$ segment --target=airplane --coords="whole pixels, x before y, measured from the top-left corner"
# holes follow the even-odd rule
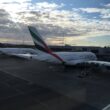
[[[90,65],[88,64],[98,65],[102,67],[103,66],[108,67],[106,68],[110,68],[110,62],[102,61],[98,61],[96,55],[94,53],[90,52],[53,52],[44,41],[41,36],[38,32],[35,27],[31,26],[28,26],[29,31],[31,35],[36,48],[30,51],[34,51],[34,54],[29,53],[25,53],[24,51],[25,49],[20,52],[16,52],[17,50],[15,49],[11,50],[10,48],[10,52],[6,51],[4,53],[8,55],[16,56],[21,58],[30,59],[42,61],[55,64],[60,64],[66,66],[74,66],[80,64],[78,65],[83,64],[81,65],[85,64]],[[0,51],[4,52],[3,51],[3,50],[0,49]],[[13,51],[14,50],[16,51]]]

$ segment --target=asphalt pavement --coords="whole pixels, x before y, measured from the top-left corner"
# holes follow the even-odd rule
[[[101,110],[105,107],[110,104],[110,77],[109,72],[105,74],[96,73],[95,71],[88,70],[86,71],[90,71],[88,75],[86,76],[82,76],[83,69],[79,69],[74,67],[66,69],[63,66],[59,65],[55,65],[37,61],[32,61],[4,56],[0,56],[0,110]]]

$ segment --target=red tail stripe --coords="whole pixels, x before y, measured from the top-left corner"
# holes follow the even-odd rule
[[[63,64],[64,60],[62,58],[57,55],[51,52],[53,51],[49,50],[48,51],[49,55],[50,54],[61,61]]]
[[[64,62],[62,58],[52,52],[44,42],[44,45],[48,53],[50,54],[61,61],[62,62]]]

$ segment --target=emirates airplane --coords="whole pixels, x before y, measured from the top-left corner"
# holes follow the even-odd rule
[[[0,51],[5,53],[5,54],[19,57],[29,59],[31,59],[43,61],[56,64],[60,64],[70,66],[74,66],[80,64],[93,64],[101,66],[105,66],[110,67],[110,62],[101,61],[97,61],[97,58],[95,54],[91,52],[52,52],[52,51],[47,45],[42,38],[38,32],[35,27],[29,26],[28,27],[29,31],[33,39],[36,49],[27,49],[23,48],[21,52],[16,52],[20,50],[18,47],[17,49],[15,48],[13,49],[7,48],[7,50],[3,48],[1,49],[0,50]],[[25,51],[29,51],[31,53],[25,53]]]

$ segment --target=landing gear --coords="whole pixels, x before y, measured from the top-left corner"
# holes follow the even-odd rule
[[[82,70],[80,74],[78,76],[79,78],[83,78],[89,75],[89,71],[85,70]]]
[[[85,65],[85,66],[81,68],[81,71],[79,75],[78,76],[79,78],[83,78],[89,76],[90,75],[92,70],[91,69],[89,66]]]

